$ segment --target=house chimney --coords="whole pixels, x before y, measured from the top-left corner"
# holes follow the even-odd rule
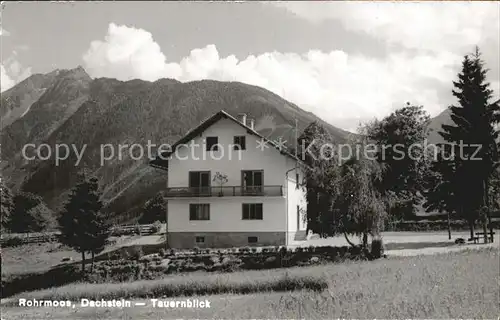
[[[247,115],[245,113],[238,114],[241,116],[241,121],[246,127],[246,123]]]
[[[253,131],[254,129],[255,119],[251,118],[253,119],[249,119],[249,126]]]

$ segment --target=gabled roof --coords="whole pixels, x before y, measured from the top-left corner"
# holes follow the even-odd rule
[[[182,145],[187,143],[201,134],[207,129],[211,126],[217,122],[222,119],[228,119],[234,122],[242,127],[247,130],[247,133],[251,134],[259,138],[264,140],[269,147],[274,147],[280,153],[293,159],[293,160],[302,162],[304,162],[294,155],[284,150],[280,150],[279,146],[274,142],[266,138],[253,129],[247,126],[234,117],[229,114],[223,110],[221,110],[202,122],[199,126],[191,130],[183,137],[175,143],[172,147],[170,152],[164,152],[162,155],[163,158],[168,158],[172,154],[173,154],[179,145]],[[157,158],[149,162],[150,166],[162,169],[166,169],[168,165],[168,161],[157,157]]]

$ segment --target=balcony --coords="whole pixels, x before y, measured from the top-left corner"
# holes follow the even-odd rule
[[[283,186],[254,186],[250,187],[234,186],[213,186],[211,187],[181,187],[167,188],[165,196],[169,198],[188,197],[223,197],[246,196],[261,196],[276,197],[283,196]]]

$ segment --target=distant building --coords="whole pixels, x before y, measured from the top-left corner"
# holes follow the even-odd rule
[[[165,160],[157,159],[151,162],[152,166],[168,170],[168,186],[165,193],[168,201],[168,242],[170,247],[175,248],[209,247],[214,248],[250,246],[287,245],[297,240],[306,240],[306,191],[301,184],[304,175],[300,160],[276,144],[266,139],[253,129],[253,120],[247,121],[247,116],[243,114],[241,121],[221,110],[209,118],[173,145],[170,151],[162,155]],[[223,178],[218,180],[216,176]]]

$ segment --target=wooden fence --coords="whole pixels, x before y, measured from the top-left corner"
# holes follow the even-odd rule
[[[25,244],[50,242],[57,241],[60,234],[59,232],[49,232],[45,233],[30,233],[18,234],[20,233],[14,234],[3,234],[0,240],[0,245],[3,247]]]
[[[134,234],[147,235],[155,233],[158,231],[155,225],[153,224],[148,224],[146,225],[128,225],[120,226],[113,228],[111,234],[112,236],[129,235]]]
[[[0,246],[5,247],[20,245],[24,244],[41,243],[51,242],[58,241],[58,237],[60,236],[60,232],[56,232],[34,233],[10,233],[2,234],[0,238]],[[112,227],[111,232],[111,236],[131,235],[134,234],[147,235],[155,233],[158,231],[156,226],[153,224],[149,224],[145,225],[128,225]]]

